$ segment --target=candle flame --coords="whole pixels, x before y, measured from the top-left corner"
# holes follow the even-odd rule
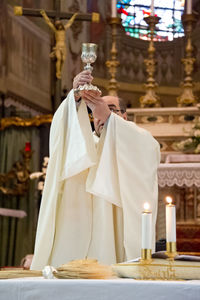
[[[168,196],[166,196],[166,200],[168,204],[172,204],[172,197]]]
[[[144,207],[145,211],[148,211],[150,207],[149,203],[147,201],[145,204],[144,202]]]

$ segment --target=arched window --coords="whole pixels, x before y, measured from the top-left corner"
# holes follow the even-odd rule
[[[175,38],[183,36],[184,32],[183,27],[181,21],[181,16],[183,12],[184,8],[184,0],[154,0],[154,11],[155,15],[161,18],[159,23],[156,25],[155,40],[160,41],[170,41]],[[131,36],[136,38],[147,39],[148,28],[146,23],[143,18],[151,14],[150,8],[151,4],[151,0],[125,0],[121,1],[117,0],[117,11],[122,20],[122,24],[124,27],[127,35]]]

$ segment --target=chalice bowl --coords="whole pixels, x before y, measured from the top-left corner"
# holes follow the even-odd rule
[[[83,43],[82,46],[82,51],[81,58],[84,64],[85,63],[86,63],[86,67],[85,65],[84,70],[88,70],[92,72],[93,68],[91,65],[92,62],[93,64],[96,60],[97,56],[96,51],[97,53],[97,45],[93,43]]]
[[[97,45],[93,43],[83,43],[82,46],[82,51],[81,58],[83,62],[83,63],[87,64],[84,66],[84,70],[88,70],[92,73],[93,68],[90,64],[94,63],[97,57],[96,51],[97,53]],[[81,85],[74,91],[77,92],[81,95],[81,91],[87,90],[88,91],[95,91],[98,97],[99,96],[102,94],[100,90],[95,86],[90,83],[88,84]]]

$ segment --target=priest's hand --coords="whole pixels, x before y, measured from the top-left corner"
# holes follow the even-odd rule
[[[87,105],[92,111],[93,117],[99,120],[101,120],[102,123],[105,123],[109,116],[110,116],[111,112],[107,104],[103,98],[99,96],[99,93],[94,91],[82,91],[82,97],[84,101],[85,101]]]
[[[73,88],[74,90],[77,89],[80,85],[89,84],[92,82],[93,78],[90,71],[89,70],[85,70],[81,72],[82,73],[77,74],[73,81]],[[74,93],[75,99],[77,102],[80,98],[80,94],[77,92]]]

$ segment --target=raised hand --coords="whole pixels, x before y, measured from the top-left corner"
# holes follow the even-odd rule
[[[90,71],[86,70],[83,71],[77,75],[76,76],[73,81],[73,89],[77,89],[78,87],[78,86],[91,83],[93,79],[92,75],[91,75]]]
[[[77,75],[76,76],[73,81],[73,85],[75,100],[78,101],[82,95],[82,90],[81,93],[76,91],[77,88],[82,85],[86,84],[90,84],[92,82],[93,78],[90,71],[86,70],[83,71]]]
[[[83,99],[91,110],[92,110],[93,116],[95,118],[102,121],[103,123],[107,120],[111,113],[111,112],[107,104],[102,97],[100,97],[98,92],[92,91],[82,91],[82,97]]]

